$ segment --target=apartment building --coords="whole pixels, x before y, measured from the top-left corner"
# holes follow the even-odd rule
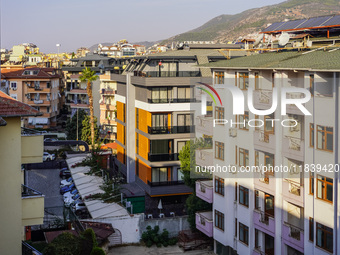
[[[43,113],[43,115],[36,117],[23,117],[24,126],[30,128],[42,128],[46,129],[55,127],[57,124],[57,117],[60,111],[61,89],[63,85],[61,70],[50,68],[45,68],[33,67],[31,68],[27,68],[8,70],[2,70],[2,81],[8,89],[8,93],[12,98],[29,105],[35,108],[39,111]]]
[[[120,171],[126,176],[128,183],[136,184],[145,191],[145,210],[147,217],[159,217],[177,214],[183,214],[184,205],[187,195],[191,194],[192,190],[184,184],[183,178],[178,157],[179,153],[187,141],[193,138],[194,126],[192,103],[197,101],[194,86],[199,82],[211,82],[211,71],[207,69],[201,69],[197,65],[225,58],[217,50],[205,49],[202,44],[201,47],[193,50],[189,48],[176,50],[142,57],[136,57],[125,70],[122,75],[112,75],[112,80],[117,80],[117,93],[116,97],[117,105],[117,158],[116,163]],[[161,202],[163,210],[161,216],[158,206]]]
[[[246,57],[208,64],[213,70],[213,85],[222,100],[223,105],[214,105],[214,119],[224,119],[213,128],[213,121],[209,122],[213,131],[213,157],[206,161],[199,161],[199,153],[196,153],[197,164],[215,166],[233,167],[236,172],[216,171],[210,181],[196,181],[196,195],[213,205],[213,212],[197,212],[196,217],[197,228],[215,240],[215,253],[220,254],[288,254],[339,254],[338,170],[339,156],[339,78],[340,66],[338,61],[331,61],[340,58],[340,53],[337,48],[331,47],[321,51],[308,50],[303,52],[291,51],[256,54]],[[295,102],[305,97],[304,93],[291,91],[296,88],[311,92],[311,100],[302,104],[312,115],[305,115],[295,104],[281,105],[283,96],[280,91],[288,90],[285,97]],[[252,102],[245,105],[244,114],[234,115],[233,110],[236,106],[230,87],[238,88],[245,101],[252,88]],[[237,171],[255,166],[275,167],[273,171],[252,173],[241,173]],[[252,105],[256,110],[267,110],[271,108],[276,96],[278,100],[277,107],[273,113],[262,115],[253,113]],[[287,171],[274,171],[285,167]],[[282,114],[282,109],[286,107],[286,113]]]
[[[40,114],[37,110],[25,104],[14,99],[0,91],[0,159],[1,163],[0,172],[0,192],[0,199],[2,204],[2,208],[0,214],[2,220],[0,224],[2,230],[0,236],[0,253],[4,255],[21,255],[22,254],[22,241],[26,240],[26,233],[28,233],[31,225],[43,224],[44,210],[44,195],[39,192],[27,186],[25,174],[21,164],[34,163],[42,162],[43,148],[43,135],[21,135],[21,117],[34,117]],[[30,248],[24,242],[23,247]]]

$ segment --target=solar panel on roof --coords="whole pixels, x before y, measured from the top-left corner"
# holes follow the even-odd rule
[[[295,20],[286,22],[285,24],[280,27],[279,26],[279,30],[287,30],[294,29],[306,21],[306,19],[302,19],[304,20]]]
[[[277,22],[279,23],[274,23],[265,29],[264,28],[263,32],[272,31],[273,31],[277,30],[280,26],[284,24],[284,22]]]
[[[340,25],[340,15],[337,15],[335,16],[323,24],[321,25],[324,26],[329,26],[336,25]]]
[[[297,28],[304,28],[317,27],[321,25],[323,23],[331,18],[333,16],[326,16],[322,17],[317,17],[308,19],[307,21],[299,25]]]

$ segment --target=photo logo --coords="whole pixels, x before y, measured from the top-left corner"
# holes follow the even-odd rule
[[[217,97],[218,98],[221,105],[222,107],[223,105],[221,99],[219,95],[215,89],[210,85],[206,84],[207,83],[197,82],[201,85],[205,86],[211,90]],[[213,100],[215,104],[216,105],[217,105],[216,101],[214,97],[211,92],[206,89],[205,89],[201,87],[196,87],[199,89],[207,93]]]

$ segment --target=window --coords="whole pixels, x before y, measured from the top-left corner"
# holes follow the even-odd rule
[[[319,223],[316,223],[316,244],[317,246],[330,252],[333,252],[333,229],[325,226]]]
[[[248,89],[249,85],[249,74],[247,73],[239,73],[239,85],[240,89],[244,90]]]
[[[239,204],[243,205],[247,207],[249,206],[249,189],[246,188],[240,185],[239,188]]]
[[[319,175],[317,177],[317,198],[333,203],[333,179],[331,178],[329,178]]]
[[[314,173],[310,173],[309,180],[309,194],[312,195],[314,194]]]
[[[188,126],[192,126],[193,122],[193,114],[178,114],[177,117],[177,126],[180,127]]]
[[[270,114],[272,115],[267,115],[264,117],[265,125],[265,132],[268,133],[274,134],[274,129],[275,127],[273,119],[274,119],[274,114]]]
[[[239,123],[245,123],[243,124],[239,124],[239,128],[243,130],[249,130],[248,122],[249,120],[249,111],[245,111],[245,114],[244,115],[240,115],[238,116],[239,120]]]
[[[259,210],[260,208],[260,194],[258,190],[255,190],[255,194],[254,192],[255,196],[255,209]]]
[[[224,108],[222,107],[215,107],[215,119],[224,119]]]
[[[11,89],[13,90],[17,90],[17,82],[11,82],[10,85]]]
[[[168,127],[168,114],[153,114],[152,117],[152,127]]]
[[[221,230],[224,231],[224,214],[216,210],[215,211],[215,227],[216,227]]]
[[[259,234],[260,234],[258,229],[255,229],[255,249],[259,249],[261,246],[259,240]]]
[[[213,108],[212,103],[214,102],[208,101],[206,102],[207,108],[206,116],[208,117],[212,117],[213,115]]]
[[[255,151],[255,166],[259,166],[259,151]]]
[[[310,132],[310,138],[309,136],[310,140],[309,145],[310,147],[314,147],[314,124],[312,123],[310,123],[310,130],[309,134]]]
[[[46,87],[49,88],[51,87],[51,83],[50,82],[46,82]]]
[[[234,230],[234,236],[237,237],[237,228],[238,226],[237,225],[238,221],[236,217],[235,219],[235,223]]]
[[[234,201],[237,201],[237,195],[238,185],[236,181],[235,184],[235,196]]]
[[[270,175],[274,176],[274,172],[273,170],[275,163],[274,154],[265,153],[264,159],[265,161],[265,166],[270,170],[266,172],[266,175]]]
[[[309,75],[310,79],[310,92],[313,97],[314,95],[314,88],[315,90],[314,84],[315,86],[314,81],[315,81],[314,78],[314,74],[311,74]]]
[[[164,182],[168,181],[168,175],[167,170],[169,170],[165,167],[161,168],[152,168],[152,182]]]
[[[257,72],[255,72],[255,90],[259,90],[260,89],[259,86],[259,73]]]
[[[313,243],[314,239],[314,219],[311,217],[309,217],[309,241],[312,241]]]
[[[217,159],[224,160],[224,143],[220,142],[217,142],[216,140],[215,145],[215,158]]]
[[[215,193],[219,194],[223,196],[224,196],[224,180],[223,178],[215,177]]]
[[[245,167],[249,165],[249,151],[245,149],[239,148],[239,166],[243,166]]]
[[[151,93],[151,98],[152,103],[165,103],[169,102],[170,99],[172,99],[172,88],[170,87],[162,87],[160,88],[152,88]]]
[[[48,93],[46,99],[48,101],[50,101],[51,100],[50,93]]]
[[[239,223],[239,240],[245,244],[248,245],[249,241],[249,228],[245,225],[241,223]]]
[[[181,169],[179,167],[177,170],[177,180],[179,181],[183,181],[184,179],[184,175]]]
[[[47,113],[51,112],[50,111],[50,107],[47,107],[46,110]]]
[[[213,83],[218,84],[224,84],[224,72],[215,72],[215,82]]]
[[[319,126],[318,124],[317,129],[317,149],[322,150],[333,152],[333,128],[331,127]]]
[[[177,101],[180,102],[190,102],[192,97],[193,99],[194,97],[194,90],[192,88],[188,87],[178,87],[177,92]]]

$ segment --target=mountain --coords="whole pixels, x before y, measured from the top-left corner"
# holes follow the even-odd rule
[[[226,42],[255,33],[259,32],[270,24],[276,22],[280,22],[286,19],[292,20],[332,14],[340,14],[340,5],[339,0],[289,0],[279,4],[252,9],[233,15],[221,15],[216,17],[199,27],[190,31],[174,36],[162,42],[163,43],[169,43],[175,41],[205,41]]]

